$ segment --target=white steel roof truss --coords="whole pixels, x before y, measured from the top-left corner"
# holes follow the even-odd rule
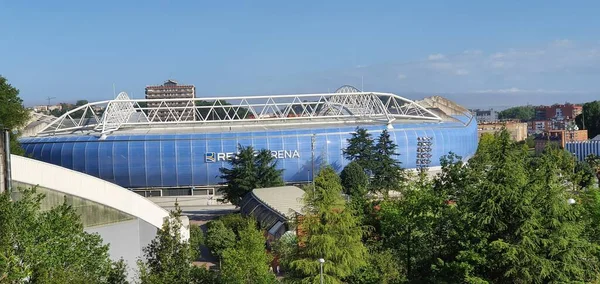
[[[142,125],[190,123],[245,122],[265,120],[272,121],[279,120],[283,121],[319,118],[327,118],[337,120],[347,118],[352,120],[359,119],[370,121],[383,119],[389,122],[399,119],[421,119],[441,122],[441,118],[429,110],[408,99],[390,93],[362,92],[347,86],[345,92],[323,94],[286,95],[220,98],[152,99],[130,100],[126,93],[120,93],[115,100],[92,103],[79,107],[64,114],[45,127],[39,134],[44,135],[52,135],[63,132],[67,133],[80,129],[88,129],[94,126],[103,133],[116,130],[125,125],[137,126]],[[103,116],[99,118],[94,108],[100,105],[107,105]],[[196,106],[197,101],[208,101],[212,104]],[[139,113],[135,121],[128,121],[133,113]],[[145,102],[146,106],[140,107],[140,102]],[[84,113],[76,118],[76,114]],[[234,104],[224,104],[228,101]]]

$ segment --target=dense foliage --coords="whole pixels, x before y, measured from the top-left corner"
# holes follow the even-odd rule
[[[125,283],[125,270],[123,261],[112,263],[108,255],[108,246],[102,244],[101,238],[96,234],[86,233],[80,220],[73,208],[65,203],[50,210],[44,212],[40,210],[40,205],[43,195],[38,194],[32,189],[24,189],[19,192],[20,197],[15,201],[11,201],[8,193],[0,193],[0,283]]]
[[[355,132],[351,134],[351,138],[348,139],[348,145],[346,149],[343,149],[343,153],[346,158],[351,161],[355,161],[366,171],[370,173],[373,169],[374,165],[375,153],[375,142],[372,138],[371,134],[367,130],[363,128],[357,128]]]
[[[0,130],[6,128],[12,131],[17,131],[26,124],[29,118],[29,112],[24,108],[22,99],[19,96],[19,90],[8,83],[7,79],[0,75]],[[24,150],[20,146],[17,140],[18,134],[11,135],[10,146],[12,153],[21,155],[24,154]]]
[[[354,161],[348,164],[342,171],[340,175],[343,191],[346,194],[354,198],[359,198],[363,197],[367,194],[368,190],[369,182],[369,178],[362,166],[358,162]]]
[[[203,119],[210,120],[221,120],[226,118],[239,119],[245,119],[252,113],[246,108],[238,106],[235,106],[228,102],[223,100],[217,100],[212,102],[200,100],[195,102],[195,105],[199,107],[198,111],[200,115]],[[212,110],[211,109],[212,106],[219,107]]]
[[[208,222],[208,228],[206,236],[206,244],[209,249],[213,255],[219,258],[219,261],[221,261],[224,251],[228,248],[232,247],[235,243],[236,239],[236,235],[232,229],[225,226],[223,222],[219,220]]]
[[[265,149],[261,150],[256,153],[252,146],[245,147],[240,145],[238,151],[229,162],[231,168],[220,168],[221,178],[225,180],[224,197],[234,205],[239,205],[244,195],[256,188],[263,188],[283,185],[282,174],[283,170],[276,169],[276,159],[272,156],[270,151]]]
[[[576,117],[576,122],[580,130],[581,129],[588,129],[588,137],[592,138],[600,134],[600,101],[591,101],[593,102],[583,103],[583,109],[582,114]]]
[[[519,106],[515,107],[509,108],[499,112],[498,114],[498,118],[502,120],[507,119],[514,119],[522,121],[529,121],[534,119],[535,117],[535,108],[532,106]]]
[[[596,203],[596,187],[582,188],[574,185],[576,175],[571,174],[576,163],[566,160],[568,156],[558,149],[549,149],[539,157],[529,155],[526,148],[511,141],[508,133],[504,131],[494,136],[483,139],[475,157],[466,166],[451,154],[443,162],[443,172],[432,181],[417,180],[404,192],[402,199],[384,202],[380,213],[382,234],[385,246],[395,251],[409,281],[445,283],[534,283],[581,281],[585,282],[598,280],[598,243],[591,237],[587,224],[596,224],[597,208],[592,213],[589,199]],[[569,198],[577,199],[577,204],[569,204]]]
[[[266,253],[265,243],[265,239],[260,231],[256,229],[256,223],[253,221],[247,221],[245,225],[239,230],[239,240],[232,246],[224,250],[222,254],[222,267],[221,278],[223,283],[240,284],[248,283],[249,284],[269,284],[275,282],[275,275],[269,271],[269,264],[272,258]]]
[[[182,225],[179,218],[180,214],[179,208],[177,211],[171,212],[169,217],[164,222],[162,228],[158,230],[156,237],[151,242],[144,250],[145,260],[138,263],[141,283],[187,283],[191,282],[192,270],[191,262],[193,253],[188,243],[182,241],[180,232]]]
[[[397,146],[392,140],[388,131],[387,130],[383,130],[379,137],[375,146],[373,172],[372,188],[387,197],[390,190],[399,190],[405,178],[405,175],[397,158],[399,154],[396,152]]]
[[[294,260],[290,261],[290,279],[300,279],[306,283],[318,283],[320,265],[317,259],[322,258],[326,260],[323,266],[323,272],[326,283],[339,283],[358,269],[366,265],[365,258],[368,252],[362,242],[363,231],[357,220],[347,208],[344,200],[341,196],[342,188],[339,177],[331,167],[327,166],[321,170],[315,180],[314,189],[306,192],[304,200],[305,205],[304,215],[299,223],[300,232],[298,236],[299,246]]]

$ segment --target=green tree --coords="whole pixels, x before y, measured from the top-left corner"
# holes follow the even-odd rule
[[[373,170],[374,162],[373,160],[375,155],[375,143],[370,134],[366,129],[362,128],[357,128],[355,132],[351,134],[351,138],[347,139],[348,145],[343,151],[344,156],[351,161],[355,161],[361,166],[369,173]]]
[[[208,227],[206,235],[206,245],[210,250],[213,255],[219,258],[220,264],[224,251],[228,248],[233,247],[236,241],[236,236],[232,229],[225,227],[222,221],[216,220],[208,223]]]
[[[244,228],[239,232],[240,240],[233,246],[223,251],[221,276],[224,283],[241,284],[245,283],[252,284],[261,284],[259,283],[269,284],[275,282],[275,275],[269,271],[269,264],[271,260],[270,256],[266,253],[265,240],[261,232],[257,230],[255,222],[247,222]]]
[[[341,196],[342,188],[339,177],[331,167],[327,166],[321,170],[315,180],[314,191],[307,191],[304,200],[305,206],[304,210],[305,214],[298,225],[301,232],[298,237],[300,245],[296,259],[290,262],[291,269],[289,278],[296,279],[302,279],[303,283],[319,283],[320,258],[326,259],[323,268],[325,283],[341,283],[345,278],[350,276],[353,272],[366,264],[365,259],[368,252],[362,242],[363,230],[357,220],[345,206],[345,201]]]
[[[585,162],[591,167],[597,178],[599,185],[600,183],[600,157],[597,156],[593,154],[589,154],[585,159]]]
[[[192,260],[196,260],[200,258],[201,256],[201,248],[204,244],[204,234],[200,226],[194,224],[190,224],[190,237],[189,242],[191,253],[191,258]]]
[[[585,161],[577,161],[574,170],[574,176],[572,181],[580,188],[587,188],[591,187],[597,183],[597,178],[595,169],[593,169],[591,165]]]
[[[276,159],[271,155],[270,151],[264,149],[255,154],[255,149],[251,146],[246,147],[239,145],[239,151],[229,162],[231,168],[220,168],[221,178],[225,180],[224,197],[234,205],[239,205],[244,195],[256,188],[263,188],[283,185],[282,174],[283,170],[276,169]]]
[[[229,117],[233,119],[245,119],[252,113],[246,108],[238,106],[234,106],[227,102],[223,100],[217,100],[212,102],[200,100],[195,102],[195,106],[199,107],[198,112],[200,116],[199,119],[214,120],[220,120]],[[211,111],[210,107],[213,106],[218,107]],[[222,108],[223,105],[226,108]]]
[[[356,161],[352,161],[343,169],[340,175],[342,186],[344,193],[349,195],[353,197],[363,197],[367,194],[368,190],[369,178],[365,172],[362,166]]]
[[[231,229],[234,233],[237,239],[239,239],[239,233],[242,229],[246,227],[247,223],[251,221],[252,220],[248,218],[243,216],[243,215],[238,212],[238,213],[227,214],[219,217],[218,221],[222,222],[225,228]]]
[[[298,239],[296,235],[289,233],[285,233],[282,237],[271,244],[272,248],[272,253],[278,258],[280,267],[282,269],[285,271],[290,269],[290,262],[296,258],[298,250]]]
[[[0,283],[21,283],[25,281],[29,283],[106,283],[112,277],[125,278],[124,271],[117,268],[120,264],[113,264],[108,255],[108,246],[102,244],[102,239],[96,234],[90,234],[85,232],[79,217],[72,207],[64,203],[48,211],[42,212],[39,207],[44,196],[36,193],[35,189],[19,189],[16,201],[10,201],[10,196],[7,192],[0,194]]]
[[[180,219],[181,215],[181,211],[176,203],[176,210],[171,212],[161,228],[157,230],[157,235],[148,246],[143,249],[145,260],[138,261],[139,273],[141,283],[191,283],[193,274],[192,257],[192,251],[188,242],[181,239],[181,232],[182,224]]]
[[[19,90],[8,83],[7,79],[0,75],[0,130],[3,128],[7,128],[12,131],[17,131],[26,124],[29,118],[29,113],[23,106],[22,100],[19,96]],[[24,151],[20,146],[17,139],[19,135],[11,135],[11,141],[10,149],[13,154],[23,155]]]
[[[525,148],[511,141],[509,133],[502,130],[491,142],[478,150],[477,156],[469,162],[471,181],[458,196],[457,205],[463,215],[462,220],[469,220],[468,229],[464,231],[463,246],[458,254],[462,264],[468,264],[474,267],[471,276],[475,278],[493,282],[541,283],[551,281],[565,282],[574,281],[590,281],[595,279],[598,265],[594,246],[584,236],[584,225],[575,208],[567,203],[571,188],[568,184],[569,173],[565,172],[560,162],[564,155],[558,150],[548,150],[538,159],[532,161]]]
[[[389,133],[387,130],[383,130],[379,137],[378,141],[375,147],[375,152],[374,159],[375,163],[373,169],[373,188],[384,194],[386,198],[391,190],[396,190],[400,188],[401,184],[404,180],[404,173],[400,165],[400,162],[394,158],[399,155],[396,151],[398,146],[392,141]]]
[[[522,121],[529,121],[534,119],[535,117],[535,108],[532,106],[519,106],[515,107],[509,108],[499,112],[498,114],[498,118],[502,120],[509,119],[514,119]]]
[[[386,284],[406,282],[404,277],[393,252],[390,248],[383,250],[375,250],[369,253],[367,257],[367,265],[359,269],[355,270],[351,276],[347,280],[348,283],[359,284]]]
[[[476,155],[467,164],[463,164],[458,156],[450,155],[442,159],[442,172],[431,181],[422,176],[419,180],[412,181],[409,187],[403,190],[401,199],[384,202],[379,213],[384,247],[393,250],[397,260],[403,269],[409,282],[442,283],[512,283],[587,282],[597,281],[598,261],[598,244],[594,238],[598,224],[597,195],[594,191],[596,187],[578,189],[579,195],[574,197],[572,184],[573,159],[562,150],[549,148],[539,157],[528,155],[526,147],[512,141],[508,132],[504,130],[497,134],[481,138]],[[569,204],[569,198],[577,198],[577,204]]]
[[[89,103],[88,100],[77,100],[75,106],[77,107],[85,105]]]
[[[127,265],[123,259],[121,258],[120,260],[113,263],[106,282],[112,284],[128,284],[127,277]]]
[[[452,250],[452,241],[449,237],[453,232],[449,225],[453,224],[451,216],[454,208],[447,205],[448,198],[444,192],[435,190],[431,181],[427,180],[424,175],[420,179],[412,181],[410,185],[402,191],[402,199],[390,200],[382,203],[379,214],[381,222],[381,232],[385,247],[394,251],[400,265],[408,281],[415,282],[429,282],[438,283],[442,280],[432,268],[443,261]],[[453,282],[452,273],[447,273],[451,276],[443,281]],[[457,283],[459,279],[454,279]]]
[[[588,129],[588,137],[592,138],[600,134],[600,101],[591,101],[593,102],[584,103],[582,113],[576,117],[576,122],[580,130],[581,129]]]
[[[585,228],[586,230],[585,234],[590,241],[597,245],[600,245],[600,189],[592,187],[585,190],[582,194],[580,199],[582,212],[586,224]]]

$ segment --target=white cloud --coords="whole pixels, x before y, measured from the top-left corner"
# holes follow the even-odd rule
[[[506,66],[505,62],[501,61],[494,61],[496,62],[492,62],[491,65],[492,68],[502,68]]]
[[[491,55],[492,60],[493,59],[497,59],[502,58],[506,56],[507,55],[501,52],[498,52]]]
[[[484,94],[568,94],[583,93],[579,91],[552,90],[546,89],[523,89],[512,87],[513,88],[499,89],[494,89],[476,90],[471,93]]]
[[[449,70],[453,69],[453,64],[449,62],[435,62],[428,65],[429,67],[430,68],[434,70],[441,71]]]
[[[437,53],[428,55],[425,59],[406,62],[369,65],[357,71],[353,68],[341,74],[342,78],[335,81],[359,81],[363,73],[368,75],[372,84],[381,88],[401,91],[412,90],[416,92],[457,93],[476,95],[485,93],[512,96],[511,94],[522,94],[541,97],[545,95],[559,97],[564,94],[565,97],[575,94],[599,94],[600,88],[600,52],[600,42],[568,42],[573,45],[569,48],[555,47],[553,40],[541,45],[522,48],[496,49],[485,52],[475,49],[466,49],[454,54]],[[410,81],[406,78],[410,73]]]
[[[455,69],[455,74],[461,76],[470,74],[469,73],[469,71],[464,69],[457,69],[456,71]]]
[[[463,51],[463,54],[470,55],[480,55],[484,52],[483,51],[475,49],[470,49]]]
[[[443,54],[439,53],[435,54],[432,54],[428,56],[428,60],[440,60],[445,58],[445,56]]]
[[[573,46],[573,42],[571,40],[565,39],[561,39],[559,40],[555,40],[552,44],[553,46],[558,47],[569,47]]]

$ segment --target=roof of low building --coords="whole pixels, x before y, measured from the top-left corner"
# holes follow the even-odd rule
[[[265,205],[285,216],[290,217],[296,214],[302,214],[302,209],[304,205],[303,201],[304,191],[298,187],[292,186],[280,186],[282,187],[258,188],[253,190],[252,193],[256,199],[260,200]]]

